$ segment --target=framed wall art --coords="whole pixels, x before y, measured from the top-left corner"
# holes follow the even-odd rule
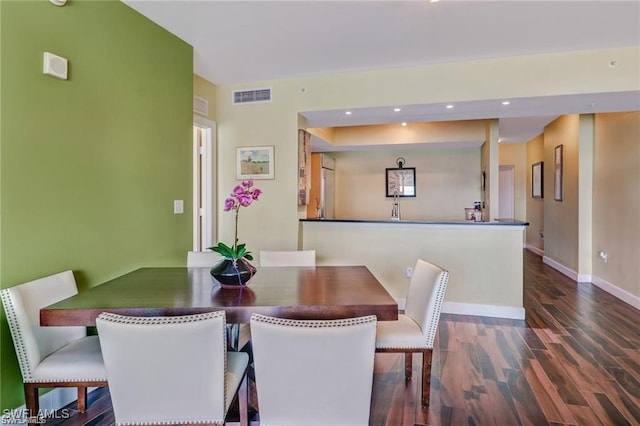
[[[400,197],[416,197],[416,184],[415,167],[406,168],[400,167],[398,168],[386,168],[385,180],[386,182],[386,197],[393,197],[397,195]]]
[[[559,145],[554,148],[554,200],[559,201],[563,201],[563,145]]]
[[[274,179],[274,146],[254,146],[252,147],[238,147],[236,150],[236,179]]]
[[[531,190],[532,198],[537,199],[543,199],[543,162],[541,161],[536,163],[532,164],[531,186],[532,184]]]
[[[303,129],[299,129],[298,133],[298,205],[301,206],[309,204],[309,193],[311,185],[311,134]]]

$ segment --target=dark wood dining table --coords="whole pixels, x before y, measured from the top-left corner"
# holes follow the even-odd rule
[[[317,266],[313,267],[259,267],[247,286],[237,289],[222,288],[210,275],[208,268],[162,267],[141,268],[42,309],[40,313],[40,321],[42,326],[94,326],[97,317],[102,311],[134,316],[175,316],[225,310],[228,323],[249,323],[252,313],[292,319],[338,319],[376,314],[378,321],[398,319],[398,308],[396,302],[371,272],[364,266]]]

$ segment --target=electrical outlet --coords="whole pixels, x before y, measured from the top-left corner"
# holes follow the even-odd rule
[[[413,274],[413,268],[411,267],[406,267],[406,272],[405,270],[406,276],[407,278],[411,278]]]
[[[608,261],[608,255],[605,251],[600,251],[599,253],[599,257],[604,261],[602,262],[607,263]]]

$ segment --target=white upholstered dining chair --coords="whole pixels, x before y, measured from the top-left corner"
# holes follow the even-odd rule
[[[228,346],[233,350],[237,351],[242,349],[249,341],[251,337],[250,328],[248,324],[228,324],[226,330]],[[201,252],[191,251],[187,251],[187,268],[206,267],[212,267],[214,266],[224,259],[220,254],[212,251],[205,251]]]
[[[404,314],[400,314],[397,321],[380,321],[377,327],[376,352],[397,352],[405,354],[405,376],[407,380],[411,379],[412,373],[412,352],[422,352],[422,405],[429,406],[431,365],[433,345],[439,321],[441,309],[449,277],[449,272],[442,268],[429,262],[419,259],[414,268],[406,299]]]
[[[260,251],[260,266],[268,267],[275,266],[287,267],[302,266],[316,266],[316,254],[315,250],[294,250],[292,251]]]
[[[0,290],[0,295],[15,348],[24,383],[25,403],[29,416],[35,418],[39,409],[39,388],[74,387],[78,390],[77,411],[84,412],[86,408],[87,387],[99,387],[106,386],[106,374],[98,338],[97,336],[87,336],[86,327],[72,326],[57,327],[47,326],[40,326],[40,309],[77,294],[77,287],[73,274],[70,270]]]
[[[251,318],[255,371],[258,401],[261,424],[282,426],[369,425],[375,349],[376,317],[372,316],[338,320],[294,320],[274,318],[254,313]]]
[[[169,317],[131,317],[108,313],[101,313],[96,321],[103,352],[110,392],[116,424],[223,424],[234,397],[238,394],[241,424],[247,424],[247,404],[246,371],[248,363],[248,354],[241,352],[227,352],[224,332],[226,316],[224,310],[203,314]]]

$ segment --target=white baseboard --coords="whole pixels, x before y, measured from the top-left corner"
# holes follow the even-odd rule
[[[543,256],[543,262],[553,268],[575,281],[578,281],[578,275],[576,271],[574,271],[567,267],[546,256]]]
[[[640,297],[630,293],[625,290],[620,288],[609,282],[596,276],[592,276],[592,284],[611,294],[617,298],[623,301],[640,310]]]
[[[52,390],[40,396],[39,401],[40,412],[43,416],[50,415],[55,411],[61,409],[77,399],[77,388],[69,387],[59,387]],[[27,416],[26,407],[24,404],[15,409],[4,410],[3,415],[0,419],[0,424],[5,425],[10,425],[15,426],[27,424]],[[89,393],[97,388],[88,388]]]
[[[467,315],[514,319],[523,320],[525,317],[525,308],[501,306],[451,302],[443,302],[441,312],[450,314]],[[396,299],[398,305],[398,309],[402,311],[405,307],[406,299]]]
[[[475,304],[451,302],[444,302],[442,308],[442,313],[491,317],[524,320],[525,318],[525,311],[524,307],[517,307]]]
[[[544,251],[534,246],[527,244],[525,244],[525,248],[530,251],[542,257],[544,256]]]
[[[592,275],[590,274],[578,274],[577,277],[577,281],[580,283],[591,283],[592,281]]]
[[[626,303],[640,310],[640,297],[628,292],[601,278],[590,274],[579,274],[572,270],[547,257],[543,257],[543,262],[567,276],[575,281],[582,283],[591,283]]]

